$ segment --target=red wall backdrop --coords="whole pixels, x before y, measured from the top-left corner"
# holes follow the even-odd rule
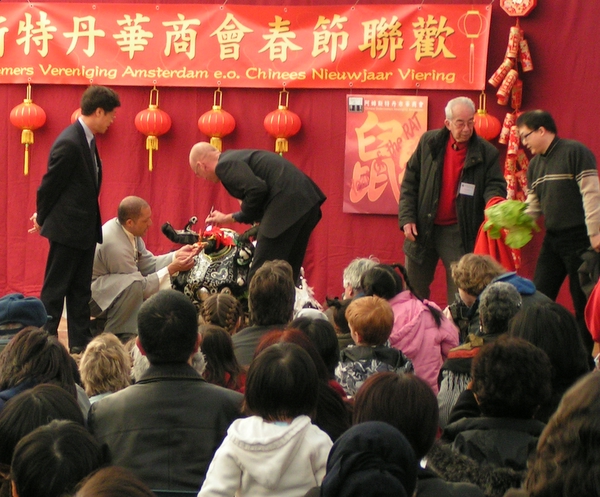
[[[158,253],[175,248],[160,232],[160,225],[166,220],[181,228],[192,214],[203,220],[212,205],[223,211],[236,209],[236,201],[228,197],[223,188],[194,178],[188,165],[188,152],[193,143],[206,139],[197,128],[198,117],[212,107],[214,88],[160,88],[160,107],[172,117],[173,125],[169,133],[159,138],[159,150],[154,155],[154,171],[149,173],[145,137],[136,131],[133,123],[136,113],[148,107],[150,87],[114,87],[123,101],[116,120],[107,133],[97,140],[104,167],[104,179],[100,200],[104,221],[114,216],[119,202],[125,195],[140,195],[152,205],[154,225],[145,240],[150,249]],[[349,90],[290,90],[290,108],[300,116],[303,124],[300,133],[291,139],[288,157],[319,184],[329,198],[323,207],[323,219],[314,232],[305,261],[306,273],[319,298],[340,295],[343,269],[353,257],[375,255],[383,262],[403,262],[402,239],[395,216],[343,214],[342,210],[345,131],[345,97]],[[553,0],[540,0],[537,9],[521,22],[532,53],[535,70],[524,75],[523,109],[546,108],[556,117],[560,136],[581,140],[600,157],[600,140],[596,88],[600,73],[600,57],[597,39],[596,2]],[[33,101],[43,107],[48,116],[46,125],[35,132],[29,176],[23,176],[23,147],[20,143],[20,131],[9,123],[9,111],[25,98],[25,85],[0,85],[0,279],[0,296],[11,291],[39,296],[48,248],[47,239],[27,233],[35,206],[36,190],[45,171],[48,152],[54,139],[69,122],[71,113],[78,107],[83,86],[34,85]],[[265,115],[277,107],[278,91],[257,89],[223,89],[223,108],[235,116],[237,127],[233,134],[224,139],[225,148],[274,148],[274,142],[261,125]],[[490,3],[493,10],[487,76],[503,61],[510,26],[516,22],[502,11],[497,0]],[[459,93],[441,91],[420,92],[429,97],[429,128],[442,127],[444,104]],[[290,5],[328,5],[353,3],[334,0],[228,0],[229,4]],[[539,234],[524,252],[522,274],[531,277],[541,238]],[[446,303],[441,272],[434,283],[432,299],[441,304]],[[488,86],[488,110],[502,120],[507,108],[495,105],[492,88]],[[423,0],[429,4],[467,3],[463,1]],[[361,0],[361,4],[383,4],[382,0]],[[478,92],[466,92],[477,102]],[[392,95],[396,90],[390,89],[381,92]],[[355,93],[365,93],[355,84]]]

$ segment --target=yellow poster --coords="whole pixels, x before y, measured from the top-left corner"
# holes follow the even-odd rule
[[[420,96],[374,95],[354,95],[347,95],[346,137],[343,212],[362,214],[390,214],[397,215],[400,195],[400,188],[407,162],[415,149],[421,136],[427,129],[427,118],[428,98]]]

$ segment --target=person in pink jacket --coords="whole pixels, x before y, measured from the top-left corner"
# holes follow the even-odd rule
[[[438,306],[432,302],[420,299],[413,292],[408,281],[405,268],[399,264],[390,265],[380,264],[368,270],[362,275],[361,284],[366,296],[376,295],[389,301],[394,314],[394,324],[390,339],[391,346],[402,351],[413,363],[415,374],[427,382],[437,395],[439,389],[438,382],[439,371],[450,349],[459,344],[458,330],[454,324],[444,316]],[[401,276],[395,269],[400,270]]]

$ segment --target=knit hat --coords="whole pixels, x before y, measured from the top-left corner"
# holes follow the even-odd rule
[[[322,483],[321,492],[322,497],[406,497],[413,495],[416,485],[418,463],[412,447],[401,432],[387,423],[376,421],[371,421],[358,424],[347,430],[335,443],[330,452],[327,463],[327,473]]]
[[[30,326],[42,327],[46,324],[48,317],[46,310],[42,302],[38,298],[32,297],[25,297],[21,294],[17,293],[13,293],[0,298],[0,326],[15,323],[23,325],[23,327]]]

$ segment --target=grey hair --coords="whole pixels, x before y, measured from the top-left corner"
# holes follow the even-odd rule
[[[445,117],[449,120],[453,119],[454,115],[453,110],[458,105],[463,105],[468,107],[475,113],[476,110],[474,102],[468,97],[456,97],[448,102],[445,108]]]
[[[479,313],[483,334],[492,334],[503,333],[508,330],[509,321],[515,316],[520,309],[522,304],[522,298],[515,286],[509,283],[503,282],[495,282],[490,284],[484,289],[479,298]]]
[[[353,291],[356,292],[361,290],[360,281],[364,272],[378,264],[379,264],[379,260],[372,256],[367,257],[369,258],[356,258],[350,262],[350,264],[343,270],[343,287],[350,285]]]

